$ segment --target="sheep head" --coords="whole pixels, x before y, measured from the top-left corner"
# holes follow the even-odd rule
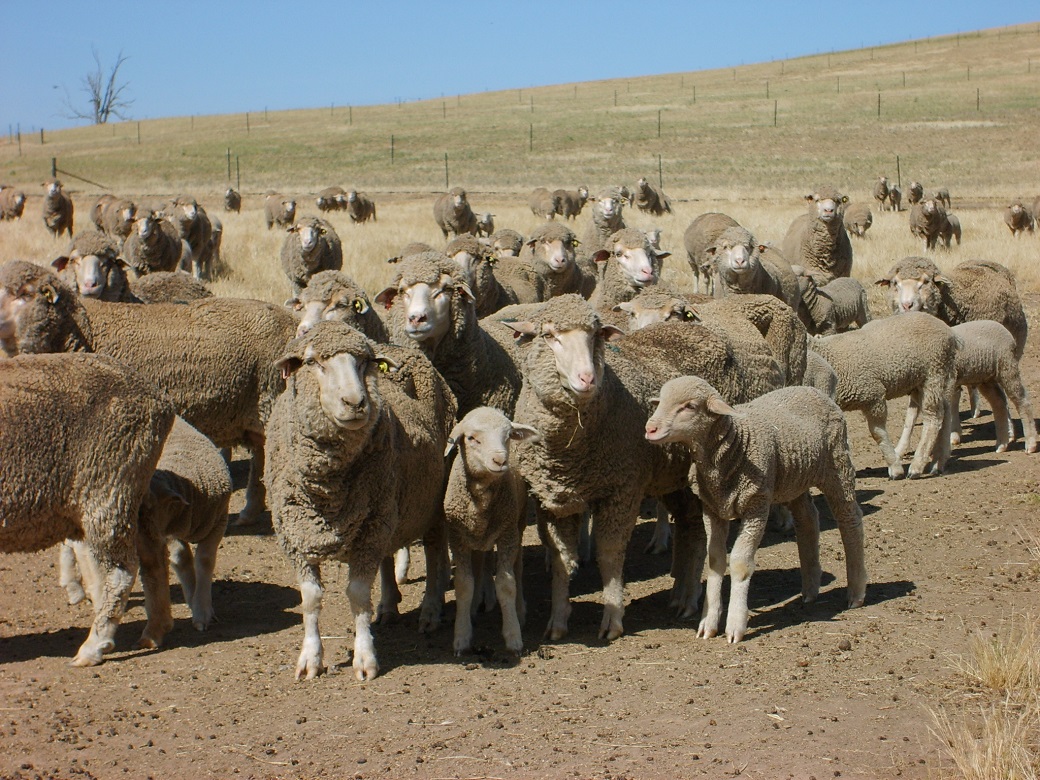
[[[696,452],[704,451],[711,430],[722,417],[738,416],[738,412],[725,402],[720,393],[706,381],[696,376],[685,376],[670,380],[663,385],[658,398],[651,401],[656,404],[656,409],[647,421],[645,427],[645,438],[652,443],[661,444],[672,442],[683,442]]]
[[[479,482],[489,482],[500,478],[509,471],[510,446],[512,442],[537,440],[541,434],[533,427],[512,422],[500,410],[490,407],[479,407],[472,410],[454,426],[448,437],[445,457],[458,448],[467,476]]]

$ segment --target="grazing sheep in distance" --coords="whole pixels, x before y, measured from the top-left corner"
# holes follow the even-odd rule
[[[118,245],[113,239],[101,232],[92,230],[78,232],[65,254],[55,259],[51,264],[58,272],[61,279],[82,296],[107,301],[133,301],[134,297],[129,290],[127,277]]]
[[[102,663],[104,653],[114,650],[116,630],[138,569],[138,515],[166,437],[174,420],[173,408],[156,387],[119,361],[99,355],[21,355],[4,360],[0,378],[0,518],[0,552],[28,552],[42,550],[68,539],[83,541],[98,569],[92,628],[71,663],[75,666],[93,666]],[[18,298],[0,286],[0,343],[6,346],[14,328]],[[56,303],[72,293],[54,278],[57,286],[45,283],[38,292]]]
[[[477,216],[476,235],[479,237],[490,237],[495,231],[495,226],[494,219],[495,215],[489,212],[485,212]]]
[[[529,196],[528,201],[528,205],[533,214],[538,217],[548,220],[553,220],[559,209],[559,198],[555,194],[544,187],[538,187],[533,190]]]
[[[191,247],[186,240],[182,239],[176,225],[169,221],[161,218],[156,212],[142,210],[137,213],[133,229],[124,242],[122,249],[122,257],[132,276],[141,276],[160,271],[172,272],[182,266],[186,256],[190,264],[192,255]]]
[[[228,186],[224,194],[224,210],[227,212],[231,212],[240,213],[242,200],[240,193]]]
[[[858,238],[863,238],[867,230],[871,227],[873,219],[872,213],[867,204],[862,202],[855,202],[847,205],[844,211],[843,218],[843,223],[850,236],[854,235]]]
[[[346,192],[342,187],[336,186],[331,186],[320,191],[316,200],[316,205],[319,210],[323,212],[344,210],[347,206],[346,199]]]
[[[346,195],[346,210],[353,224],[365,223],[370,219],[377,222],[376,209],[374,202],[364,193],[351,189]]]
[[[888,207],[889,188],[887,176],[879,175],[878,179],[875,181],[872,192],[880,211],[885,211]]]
[[[939,236],[948,250],[951,247],[952,241],[955,237],[958,247],[961,243],[962,235],[961,225],[958,217],[951,213],[947,213],[947,221],[946,226]]]
[[[560,189],[553,191],[552,197],[557,200],[557,213],[565,219],[576,219],[581,212],[585,204],[589,198],[589,188],[583,185],[578,187],[575,191]]]
[[[21,218],[23,214],[26,197],[23,191],[7,185],[2,185],[0,188],[0,221],[9,220],[17,220]]]
[[[909,216],[909,227],[912,235],[924,241],[924,247],[925,251],[933,250],[942,236],[947,235],[952,235],[945,208],[936,199],[930,198],[916,204],[911,208]],[[948,239],[944,239],[945,244],[949,246]]]
[[[1015,237],[1027,231],[1032,233],[1034,229],[1034,214],[1026,207],[1021,199],[1016,199],[1009,204],[1004,210],[1003,219],[1008,228]]]
[[[848,197],[831,187],[823,186],[804,197],[809,212],[796,218],[791,224],[782,242],[781,254],[792,265],[800,265],[822,285],[837,277],[850,276],[853,258],[851,242],[842,222],[841,209],[848,201]]]
[[[948,188],[942,187],[935,190],[932,196],[932,198],[941,203],[946,210],[951,210],[951,200]]]
[[[923,185],[919,182],[915,180],[911,181],[908,189],[907,200],[908,204],[911,206],[919,202],[923,199],[924,191]]]
[[[893,185],[889,188],[888,201],[892,211],[897,212],[901,211],[902,193],[898,186]]]
[[[785,504],[795,517],[804,604],[814,602],[818,596],[822,572],[819,560],[819,517],[808,491],[814,487],[823,492],[839,529],[846,562],[848,608],[863,606],[867,582],[862,512],[855,497],[855,470],[851,461],[845,417],[837,404],[813,387],[791,387],[779,389],[732,408],[708,382],[693,375],[669,380],[661,387],[656,410],[645,424],[645,439],[658,444],[679,442],[691,448],[707,531],[709,573],[698,637],[710,638],[718,634],[721,613],[721,591],[727,563],[726,548],[730,521],[739,520],[738,536],[729,559],[731,590],[725,633],[730,644],[742,640],[748,628],[747,596],[756,554],[766,529],[771,504]]]
[[[525,613],[522,586],[521,541],[526,520],[527,494],[524,480],[510,463],[510,444],[539,436],[533,427],[512,423],[499,409],[480,407],[466,414],[450,431],[444,456],[458,452],[449,470],[444,498],[444,509],[450,547],[455,566],[456,609],[454,639],[454,654],[460,655],[470,649],[472,638],[471,610],[474,590],[473,552],[497,549],[497,568],[495,588],[502,613],[502,631],[507,649],[518,655],[522,649],[521,627]]]
[[[293,296],[297,296],[316,272],[327,270],[341,270],[343,262],[342,244],[338,235],[330,223],[323,219],[315,217],[303,217],[286,230],[287,235],[282,244],[280,255],[283,270],[290,282]]]
[[[468,233],[475,235],[477,231],[476,217],[469,203],[465,189],[456,187],[438,196],[433,207],[434,217],[443,234],[446,241],[450,234],[457,236]]]
[[[671,203],[669,198],[662,192],[651,186],[645,177],[641,177],[637,182],[635,197],[635,205],[640,211],[647,212],[659,217],[665,213],[672,213]]]
[[[313,679],[325,670],[319,624],[322,596],[320,563],[331,558],[348,564],[348,594],[355,621],[353,667],[358,680],[374,679],[379,669],[370,627],[373,620],[371,592],[377,572],[383,571],[379,617],[390,619],[397,611],[397,590],[390,557],[396,549],[427,535],[427,583],[420,616],[420,631],[430,631],[439,624],[443,595],[441,564],[448,559],[443,542],[444,449],[456,410],[453,397],[440,376],[418,350],[380,346],[378,353],[366,337],[341,322],[321,322],[305,335],[290,342],[276,366],[287,377],[287,388],[277,401],[270,420],[266,479],[269,485],[274,530],[299,582],[305,634],[295,671],[297,679]]]
[[[59,237],[64,231],[71,238],[73,233],[74,225],[74,207],[71,197],[64,192],[61,181],[52,177],[41,184],[45,189],[42,214],[45,225],[54,237]]]
[[[718,238],[727,228],[740,226],[733,218],[718,212],[707,212],[696,217],[685,230],[683,239],[688,261],[694,276],[694,293],[701,293],[702,277],[704,281],[704,292],[711,295],[714,291],[715,259],[710,250],[715,244]]]
[[[266,194],[264,204],[265,221],[268,231],[276,224],[281,227],[289,227],[294,223],[296,216],[296,201],[278,193],[271,192]]]

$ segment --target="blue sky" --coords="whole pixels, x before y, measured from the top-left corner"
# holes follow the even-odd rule
[[[939,4],[913,0],[856,2],[715,0],[711,2],[624,0],[553,2],[413,2],[294,0],[239,2],[180,0],[173,2],[104,3],[60,0],[45,3],[1,0],[0,48],[8,64],[0,90],[0,133],[19,124],[23,132],[83,124],[65,117],[66,90],[75,106],[86,107],[82,78],[94,68],[92,46],[107,69],[122,50],[132,119],[382,103],[511,88],[724,67],[1040,20],[1035,2],[988,3],[977,0],[948,0]]]

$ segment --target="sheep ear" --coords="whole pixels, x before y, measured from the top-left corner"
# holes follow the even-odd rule
[[[883,287],[891,287],[891,280],[888,278],[884,278],[883,279],[879,279],[874,283],[878,286]]]
[[[403,257],[399,255],[393,257],[387,258],[386,262],[389,264],[395,264],[399,262]]]
[[[769,247],[765,244],[759,244],[758,243],[757,248],[760,253],[764,253],[768,248]]]
[[[513,331],[517,344],[521,345],[529,343],[536,336],[538,331],[537,326],[530,322],[523,321],[519,322],[502,322],[501,324]]]
[[[298,311],[302,308],[302,303],[298,297],[294,297],[286,300],[283,305],[288,308]]]
[[[353,304],[353,308],[357,314],[364,314],[368,312],[370,308],[368,301],[362,297],[354,298]]]
[[[950,279],[946,276],[940,273],[934,275],[932,282],[938,285],[943,285],[950,286],[952,283]]]
[[[463,282],[459,282],[456,286],[456,291],[462,296],[465,301],[475,304],[475,296],[467,283]]]
[[[511,430],[509,436],[510,440],[515,441],[538,441],[541,437],[540,431],[530,426],[516,423],[512,423]]]
[[[168,472],[162,471],[156,471],[151,478],[149,485],[149,491],[158,502],[163,503],[179,504],[186,507],[190,506],[190,502],[173,480]]]
[[[608,250],[599,250],[591,258],[594,262],[599,263],[604,262],[608,260],[612,253]]]
[[[719,396],[713,395],[707,399],[706,408],[711,412],[720,416],[737,416],[737,412]]]
[[[661,260],[663,260],[671,256],[671,252],[665,251],[655,251],[656,257]]]
[[[626,334],[621,329],[611,325],[603,325],[599,331],[605,342],[613,342],[623,338]]]
[[[612,311],[618,312],[623,311],[631,314],[635,314],[635,309],[633,305],[630,301],[626,301],[618,304],[613,307]]]
[[[285,229],[287,233],[291,233],[296,231],[297,229],[297,225],[293,225],[289,226]]]
[[[48,283],[43,283],[38,289],[39,294],[48,302],[46,303],[53,305],[57,303],[60,297],[58,290],[52,285]]]
[[[384,355],[378,354],[375,357],[375,363],[381,373],[396,373],[400,368],[400,363]]]
[[[527,246],[533,250],[537,242],[537,240],[532,238],[533,239],[530,239],[525,242]]]
[[[51,264],[56,270],[61,271],[65,270],[66,267],[70,260],[69,256],[62,256],[55,259]]]
[[[682,318],[687,321],[699,322],[703,321],[699,314],[695,309],[691,308],[684,308],[682,312]]]
[[[444,453],[444,458],[448,457],[457,446],[458,442],[462,435],[462,425],[460,420],[453,427],[447,438]]]
[[[376,296],[375,297],[375,301],[384,307],[386,310],[390,309],[398,293],[397,287],[387,287]]]
[[[303,363],[302,358],[296,355],[285,355],[274,363],[275,367],[279,369],[283,380],[288,380],[291,375],[301,367]]]

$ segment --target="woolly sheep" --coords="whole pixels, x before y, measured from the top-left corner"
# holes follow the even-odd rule
[[[705,293],[712,294],[714,289],[715,260],[709,249],[714,246],[718,238],[727,228],[740,226],[735,220],[727,215],[716,212],[707,212],[696,217],[685,230],[683,239],[688,261],[694,276],[694,292],[702,293],[702,278]]]
[[[737,226],[728,228],[721,233],[713,246],[706,251],[715,257],[715,298],[721,298],[733,294],[766,294],[775,296],[794,309],[798,308],[800,295],[798,279],[787,262],[774,251],[768,259],[764,256],[768,248],[757,243],[753,235],[745,228]]]
[[[456,599],[454,650],[457,656],[469,650],[472,642],[471,610],[474,589],[473,552],[497,549],[497,568],[495,587],[502,612],[502,631],[507,649],[518,655],[522,649],[521,627],[525,613],[522,589],[522,536],[526,521],[526,488],[523,479],[510,463],[510,444],[538,436],[536,429],[511,422],[500,410],[480,406],[466,414],[454,427],[448,437],[445,457],[457,452],[448,474],[444,500],[444,510],[449,542],[455,566],[454,578]]]
[[[681,323],[661,323],[621,338],[617,329],[602,325],[590,303],[574,294],[551,298],[531,319],[507,323],[518,335],[523,364],[523,383],[514,421],[537,428],[542,438],[517,444],[517,464],[538,504],[539,529],[552,554],[552,611],[546,635],[554,640],[566,635],[569,610],[568,581],[577,564],[576,552],[582,513],[591,510],[603,588],[604,613],[599,635],[612,641],[623,632],[623,560],[643,496],[661,497],[676,520],[674,603],[683,615],[691,615],[698,599],[704,551],[693,500],[686,487],[689,458],[678,449],[653,447],[643,439],[642,428],[649,413],[649,398],[665,380],[686,373],[702,374],[725,387],[731,398],[743,400],[779,386],[780,371],[775,362],[769,375],[743,361],[725,330]]]
[[[353,224],[366,223],[370,218],[373,222],[377,221],[376,210],[375,204],[367,194],[352,189],[346,193],[346,210]]]
[[[892,211],[898,212],[901,211],[902,193],[898,186],[894,185],[889,187],[888,202]]]
[[[812,349],[807,349],[806,360],[806,367],[801,384],[809,387],[813,387],[819,390],[829,398],[836,399],[838,378],[833,368],[819,353]]]
[[[770,505],[784,503],[795,517],[804,604],[817,600],[822,574],[819,558],[819,516],[808,491],[814,487],[823,491],[840,532],[846,562],[848,607],[863,606],[867,582],[862,512],[855,497],[855,472],[850,455],[845,418],[835,403],[813,387],[782,388],[733,408],[708,382],[693,375],[667,381],[661,389],[656,411],[645,423],[645,439],[658,444],[678,442],[692,449],[707,531],[709,572],[698,636],[707,638],[717,635],[721,617],[721,589],[727,564],[726,549],[730,520],[739,520],[738,536],[729,559],[731,590],[725,633],[730,643],[742,640],[748,628],[747,598],[756,555],[766,529]]]
[[[801,292],[801,301],[803,306],[799,308],[799,314],[808,331],[815,335],[826,335],[847,330],[854,324],[859,328],[871,320],[865,289],[859,281],[851,277],[839,277],[819,288],[812,276],[802,274],[797,277]]]
[[[489,236],[489,242],[492,255],[499,259],[512,256],[513,257],[520,255],[525,243],[524,237],[516,231],[508,228],[504,228],[496,231]]]
[[[533,214],[538,217],[548,220],[553,220],[560,207],[559,199],[557,195],[551,192],[546,187],[538,187],[531,192],[528,199],[528,205]]]
[[[881,212],[885,211],[888,207],[889,188],[887,176],[879,175],[873,186],[872,194]]]
[[[272,192],[265,195],[264,208],[265,221],[268,231],[276,224],[280,227],[287,228],[294,223],[296,215],[296,201],[279,193]]]
[[[909,185],[907,195],[907,203],[912,206],[923,199],[924,191],[923,185],[918,181],[912,180]]]
[[[920,257],[907,257],[895,264],[884,278],[876,282],[886,289],[893,313],[922,311],[932,314],[951,326],[974,320],[988,319],[998,321],[1011,332],[1016,341],[1016,358],[1022,357],[1028,332],[1028,323],[1015,283],[1014,277],[1006,267],[993,261],[971,260],[960,263],[948,274],[943,274],[931,259]]]
[[[522,255],[531,265],[534,272],[541,280],[541,299],[546,300],[560,294],[577,293],[586,298],[590,298],[596,285],[596,278],[577,264],[577,250],[580,244],[574,233],[565,225],[553,222],[546,222],[536,228],[529,237]]]
[[[381,343],[388,343],[388,334],[385,325],[372,306],[364,289],[349,276],[339,271],[328,270],[319,272],[311,277],[306,287],[294,298],[285,304],[299,314],[300,318],[296,331],[298,337],[304,335],[320,321],[336,321],[343,322],[360,331],[374,341]]]
[[[191,247],[186,240],[182,239],[176,226],[153,211],[142,210],[137,213],[133,229],[124,242],[122,249],[122,258],[132,276],[137,277],[160,271],[172,272],[178,269],[183,263],[185,256],[190,259],[192,255]]]
[[[64,231],[71,238],[73,233],[74,225],[74,207],[71,197],[64,192],[62,182],[55,178],[50,178],[41,184],[45,189],[42,212],[44,222],[47,228],[54,237],[59,237]]]
[[[2,186],[0,189],[0,221],[9,220],[17,220],[21,218],[23,214],[26,197],[23,191],[11,186]]]
[[[219,242],[214,243],[214,224],[203,207],[191,196],[180,195],[165,206],[162,213],[177,229],[181,239],[187,242],[191,250],[190,267],[193,276],[198,279],[208,277],[213,265],[215,252],[219,253]],[[188,262],[182,253],[180,269],[189,270]],[[160,270],[174,270],[165,268]]]
[[[589,188],[583,185],[574,190],[557,189],[552,193],[552,197],[557,199],[557,213],[565,219],[576,219],[581,212],[585,204],[589,198]]]
[[[213,294],[206,285],[189,274],[181,271],[151,273],[130,281],[130,293],[142,303],[176,303],[185,304],[213,296]]]
[[[320,191],[316,200],[316,205],[319,210],[323,212],[332,211],[337,211],[346,209],[346,192],[342,187],[336,186],[331,186]]]
[[[957,245],[961,245],[962,233],[962,228],[958,217],[951,213],[947,213],[947,221],[946,226],[939,236],[948,250],[951,247],[952,239],[956,238]]]
[[[480,237],[489,238],[495,231],[495,226],[494,219],[495,215],[489,212],[485,212],[477,215],[476,235]]]
[[[1013,236],[1017,237],[1018,235],[1027,231],[1032,233],[1034,229],[1034,215],[1024,203],[1021,199],[1016,199],[1009,204],[1005,209],[1003,215],[1003,220]]]
[[[353,667],[358,680],[373,679],[379,670],[370,627],[373,615],[371,592],[377,571],[383,571],[379,618],[396,614],[398,593],[391,566],[381,565],[398,548],[439,529],[442,544],[427,546],[427,588],[421,611],[420,630],[433,630],[439,621],[442,604],[441,563],[447,558],[443,545],[443,451],[455,412],[453,398],[439,375],[417,350],[382,348],[378,354],[364,336],[341,322],[321,322],[304,336],[291,342],[276,364],[287,378],[287,389],[279,398],[270,418],[266,479],[270,487],[273,528],[296,574],[302,597],[304,637],[296,668],[296,679],[312,679],[324,671],[323,648],[318,625],[322,596],[320,563],[331,558],[348,564],[348,594],[355,621]]]
[[[224,211],[231,212],[240,213],[242,200],[239,192],[229,186],[224,193]]]
[[[862,411],[871,435],[878,444],[887,464],[890,479],[899,479],[904,475],[900,459],[909,442],[901,440],[899,447],[893,447],[886,429],[888,400],[907,395],[923,410],[923,427],[920,441],[908,473],[909,478],[941,473],[949,456],[948,399],[955,380],[956,339],[949,327],[936,318],[921,312],[909,312],[899,316],[873,320],[861,329],[814,339],[812,346],[833,368],[838,378],[836,401],[843,411]]]
[[[609,188],[602,191],[593,199],[592,212],[592,220],[581,242],[582,254],[578,261],[586,261],[600,250],[611,250],[611,237],[617,232],[626,228],[623,213],[624,200],[621,196],[617,188]]]
[[[132,230],[137,209],[136,205],[130,200],[107,195],[101,197],[90,212],[91,219],[99,230],[107,234],[117,237],[124,241]]]
[[[56,258],[51,264],[65,283],[83,296],[105,301],[132,301],[137,300],[130,291],[119,248],[114,240],[101,232],[92,230],[78,232],[63,256]]]
[[[657,250],[651,245],[644,232],[638,229],[628,228],[614,232],[605,248],[598,251],[591,257],[601,268],[591,300],[598,309],[610,310],[618,304],[634,297],[641,289],[659,283],[662,262],[670,253]]]
[[[627,314],[621,329],[627,333],[638,330],[658,322],[675,321],[690,322],[701,321],[697,311],[685,297],[659,286],[645,288],[631,300],[619,303],[613,310]]]
[[[341,270],[343,263],[342,244],[336,231],[328,221],[315,217],[302,217],[286,230],[287,235],[282,244],[280,255],[282,268],[290,283],[293,296],[297,296],[303,288],[307,286],[309,278],[319,271],[332,270]]]
[[[296,322],[285,309],[265,302],[214,297],[187,304],[157,304],[147,305],[97,302],[76,297],[53,273],[28,263],[13,261],[0,265],[0,292],[21,301],[10,335],[1,345],[7,354],[65,351],[97,351],[125,362],[166,392],[179,413],[220,447],[243,445],[253,454],[244,508],[239,514],[238,523],[254,522],[264,508],[264,494],[262,482],[264,430],[271,406],[285,385],[273,363],[296,329]],[[53,299],[48,298],[47,289],[63,291]]]
[[[847,196],[830,187],[824,186],[805,196],[808,212],[796,218],[790,225],[782,243],[781,254],[792,265],[800,265],[822,285],[837,277],[850,277],[853,259],[851,242],[842,222],[841,209],[848,200]]]
[[[116,631],[137,572],[138,514],[174,415],[172,407],[140,374],[110,358],[91,355],[21,355],[8,359],[0,358],[0,516],[0,552],[36,552],[68,539],[83,540],[98,568],[93,626],[71,663],[77,667],[101,664],[103,655],[114,648]],[[17,337],[16,311],[25,305],[7,289],[0,287],[0,344],[6,346]],[[59,282],[57,286],[45,283],[38,291],[55,303],[72,293]]]
[[[915,237],[923,240],[925,251],[933,250],[942,236],[945,244],[949,248],[949,237],[952,233],[948,221],[946,210],[937,200],[930,198],[916,204],[911,208],[909,216],[909,226],[911,234]]]
[[[532,303],[540,300],[541,281],[537,278],[534,270],[528,262],[515,258],[495,259],[486,240],[470,235],[462,235],[449,242],[443,252],[458,265],[463,279],[469,287],[475,298],[478,318],[487,316],[506,306],[519,303]]]
[[[468,201],[466,190],[460,187],[456,187],[438,196],[433,207],[434,217],[446,241],[450,234],[457,236],[468,233],[476,235],[476,217]]]
[[[940,187],[934,191],[931,197],[937,201],[947,210],[951,210],[951,198],[948,189],[944,187]]]
[[[672,213],[671,203],[669,198],[662,192],[651,186],[644,176],[637,181],[634,204],[640,211],[649,213],[655,216],[660,216],[666,213]]]
[[[849,204],[844,211],[843,218],[843,224],[850,236],[855,236],[862,239],[872,224],[873,216],[868,205],[862,202],[855,202]]]

